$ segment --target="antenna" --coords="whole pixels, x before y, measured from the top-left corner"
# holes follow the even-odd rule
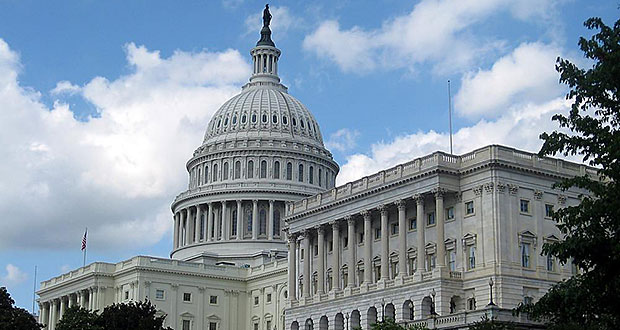
[[[35,315],[35,303],[36,293],[37,275],[37,267],[35,264],[34,273],[34,278],[33,289],[32,308],[32,315]]]
[[[453,155],[453,142],[452,123],[452,111],[451,92],[451,83],[449,79],[447,82],[448,89],[449,115],[449,124],[450,144],[450,154]]]

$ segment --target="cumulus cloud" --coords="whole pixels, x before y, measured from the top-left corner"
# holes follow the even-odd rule
[[[18,55],[0,38],[0,154],[3,160],[0,164],[0,210],[5,221],[0,222],[0,248],[79,248],[84,228],[89,227],[89,247],[97,249],[147,246],[160,240],[172,225],[169,206],[174,196],[186,187],[186,176],[183,169],[194,148],[200,145],[208,120],[222,103],[237,92],[250,73],[250,66],[236,50],[189,52],[177,51],[165,59],[156,51],[130,43],[124,48],[131,72],[111,81],[103,77],[96,77],[78,89],[70,82],[60,82],[55,89],[58,99],[50,108],[40,101],[41,93],[20,85],[18,79],[20,65]],[[74,110],[62,101],[64,91],[73,91],[97,109],[98,116],[79,121],[74,118]]]
[[[356,146],[356,141],[360,133],[356,130],[352,130],[347,128],[343,128],[331,134],[325,144],[328,149],[333,150],[337,150],[343,152],[350,150]]]
[[[73,95],[80,92],[81,90],[80,86],[75,85],[68,81],[61,81],[56,84],[55,88],[50,91],[50,94],[55,95],[63,95],[61,94]]]
[[[477,117],[484,115],[494,115],[506,108],[508,105],[526,102],[539,102],[559,94],[564,90],[558,83],[558,74],[555,70],[555,61],[561,51],[555,47],[536,42],[538,43],[523,43],[512,52],[496,61],[490,70],[480,70],[476,72],[471,72],[464,75],[461,82],[461,87],[455,98],[455,109],[458,114]]]
[[[290,29],[299,27],[303,25],[303,19],[292,14],[289,8],[285,6],[271,6],[270,11],[273,17],[270,26],[271,30],[277,32],[279,36],[283,35]],[[245,21],[246,30],[246,34],[257,33],[259,32],[263,24],[262,15],[262,11],[260,11],[248,16]]]
[[[14,285],[19,284],[23,282],[27,279],[27,274],[25,273],[16,266],[12,264],[7,264],[6,269],[6,274],[0,278],[1,281],[0,284],[5,285]]]
[[[326,20],[304,39],[303,45],[304,49],[335,62],[343,71],[366,72],[380,67],[395,68],[403,67],[412,69],[415,64],[430,61],[438,63],[434,69],[440,71],[448,71],[464,67],[480,56],[502,45],[501,41],[476,37],[470,30],[473,26],[494,14],[503,11],[510,12],[514,18],[525,20],[535,17],[548,16],[549,8],[553,6],[554,0],[536,1],[536,5],[532,5],[532,0],[507,1],[503,0],[424,0],[414,6],[410,13],[384,21],[380,28],[369,30],[356,26],[346,29],[341,28],[337,20]]]

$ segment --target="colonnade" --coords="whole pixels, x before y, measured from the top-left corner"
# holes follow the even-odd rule
[[[54,330],[58,322],[63,316],[67,309],[71,307],[78,306],[92,311],[101,309],[105,300],[105,287],[92,287],[82,290],[81,290],[56,298],[47,301],[39,302],[39,323],[44,324],[46,330]]]
[[[295,232],[289,232],[289,299],[294,302],[299,296],[310,297],[311,261],[311,247],[315,236],[318,248],[315,266],[318,275],[316,294],[326,294],[324,276],[326,263],[324,250],[325,242],[325,232],[331,228],[333,240],[333,250],[331,254],[331,265],[335,276],[330,290],[335,291],[341,290],[338,276],[343,260],[347,263],[347,280],[346,289],[350,289],[356,286],[356,253],[357,239],[355,226],[358,221],[363,221],[363,259],[364,267],[363,278],[358,279],[363,287],[375,282],[372,275],[373,247],[372,217],[377,211],[380,215],[381,226],[380,249],[381,268],[379,282],[383,282],[389,279],[389,267],[390,235],[388,226],[389,207],[396,207],[398,216],[398,274],[395,279],[402,279],[407,273],[407,237],[406,198],[395,202],[391,205],[383,205],[322,224]],[[435,203],[435,218],[437,250],[436,268],[446,268],[445,234],[444,225],[445,219],[443,199],[446,191],[442,189],[434,189],[428,193],[415,195],[411,197],[416,206],[417,236],[417,273],[425,271],[425,259],[426,241],[425,232],[426,222],[424,204],[427,195],[433,195]],[[301,285],[304,292],[298,292],[296,275],[297,271],[297,249],[302,249],[297,242],[302,237],[303,252],[303,281]],[[341,238],[341,227],[346,226],[348,237],[346,255],[341,255]]]
[[[204,242],[231,241],[249,239],[255,240],[260,238],[269,240],[280,239],[282,209],[278,201],[272,200],[265,201],[257,200],[248,201],[237,200],[231,201],[208,202],[204,204],[198,204],[178,209],[174,215],[174,249],[193,244]],[[259,210],[261,205],[266,212],[264,233],[261,229]],[[244,207],[251,202],[251,212],[245,217]],[[203,217],[206,213],[206,221],[203,222]],[[267,201],[268,207],[263,206]]]

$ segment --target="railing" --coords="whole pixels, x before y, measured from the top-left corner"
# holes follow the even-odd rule
[[[450,271],[450,278],[453,279],[461,279],[462,277],[462,273],[457,271]]]

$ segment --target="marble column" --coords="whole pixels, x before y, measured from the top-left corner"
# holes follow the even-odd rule
[[[213,204],[214,203],[211,202],[207,203],[208,207],[207,226],[207,241],[212,241],[214,237],[211,235],[214,230],[214,226],[213,219],[214,221],[213,212]]]
[[[398,209],[399,237],[398,236],[399,245],[399,277],[407,276],[407,234],[406,211],[406,204],[404,200],[400,200],[395,203]]]
[[[60,300],[60,307],[58,319],[61,320],[63,316],[67,306],[66,303],[65,297],[61,297]]]
[[[38,322],[44,325],[46,327],[49,321],[49,308],[48,303],[43,302],[45,303],[40,304],[39,311],[39,317]]]
[[[186,218],[184,210],[180,210],[180,218],[179,237],[179,247],[181,247],[185,245],[184,238],[184,232],[186,220]],[[90,297],[89,295],[89,299],[90,301]]]
[[[242,209],[242,203],[241,199],[236,201],[237,205],[237,220],[236,218],[237,224],[237,230],[236,239],[238,240],[242,240],[244,236],[243,218]]]
[[[339,290],[340,288],[340,263],[341,265],[340,258],[340,230],[338,221],[331,222],[332,228],[332,270],[333,268],[332,275],[332,287],[334,291]]]
[[[362,214],[364,221],[364,282],[362,283],[369,284],[373,282],[372,275],[372,240],[373,242],[372,234],[372,230],[371,213],[368,211],[363,211]]]
[[[221,236],[222,236],[221,240],[228,240],[230,236],[230,225],[229,220],[227,215],[228,211],[227,206],[227,201],[223,201],[221,202],[222,208],[222,212],[221,219],[222,225],[223,227]]]
[[[418,248],[417,255],[417,271],[421,273],[425,271],[425,235],[424,206],[424,196],[420,194],[414,196],[416,203],[416,209],[417,217],[416,215],[417,229]]]
[[[311,244],[310,231],[305,229],[304,234],[304,264],[303,287],[303,294],[304,298],[309,297],[310,293],[310,261],[311,257],[310,248]]]
[[[258,224],[258,200],[253,200],[253,204],[252,221],[252,239],[255,240],[258,238],[259,227]]]
[[[174,225],[173,246],[174,248],[178,248],[178,241],[179,223],[179,219],[178,212],[176,212],[173,217],[174,219]]]
[[[390,234],[388,230],[388,217],[389,215],[387,206],[383,205],[378,209],[380,209],[381,221],[381,272],[380,276],[382,281],[389,280],[389,275],[389,240]]]
[[[96,310],[99,308],[98,301],[98,295],[99,295],[98,291],[98,287],[94,287],[92,293],[93,291],[93,299],[92,310]]]
[[[351,288],[355,286],[356,281],[355,274],[356,263],[355,256],[356,243],[355,230],[355,221],[350,215],[344,218],[347,222],[348,230],[348,249],[349,253],[348,270],[348,280],[347,287]]]
[[[297,241],[296,243],[297,238],[296,234],[289,234],[288,236],[289,250],[289,254],[288,259],[289,263],[288,272],[288,283],[289,301],[295,301],[297,296],[296,289],[296,253]]]
[[[57,301],[54,299],[50,301],[50,309],[48,325],[48,329],[51,330],[55,329],[56,319],[56,317]]]
[[[192,207],[188,207],[187,210],[187,216],[188,218],[187,223],[188,221],[187,226],[189,227],[189,231],[186,236],[187,236],[186,240],[188,245],[194,243],[194,234],[196,230],[195,225],[195,213],[192,209]]]
[[[437,253],[436,264],[438,268],[444,268],[446,265],[446,258],[444,226],[445,219],[444,214],[444,196],[445,190],[439,188],[434,191],[436,208],[435,212],[436,218],[436,232],[437,236],[436,240],[437,248]]]
[[[273,218],[274,206],[274,200],[269,200],[269,212],[268,216],[267,229],[268,239],[271,240],[273,239],[273,224],[274,216]]]
[[[318,281],[317,279],[318,284],[318,288],[317,293],[320,295],[324,293],[325,283],[324,284],[325,276],[325,258],[324,247],[325,243],[324,238],[325,231],[323,226],[318,226],[317,230],[318,234],[318,263],[317,267]]]
[[[196,207],[195,225],[194,236],[194,242],[196,242],[196,243],[200,241],[201,225],[202,210],[200,204],[198,204],[194,207]]]
[[[223,239],[222,235],[222,230],[221,211],[223,210],[219,209],[215,209],[215,215],[214,219],[215,225],[215,235],[214,239],[217,241],[218,240]]]
[[[80,303],[80,307],[85,309],[87,308],[86,301],[86,295],[84,290],[81,290],[80,293],[81,299]]]

